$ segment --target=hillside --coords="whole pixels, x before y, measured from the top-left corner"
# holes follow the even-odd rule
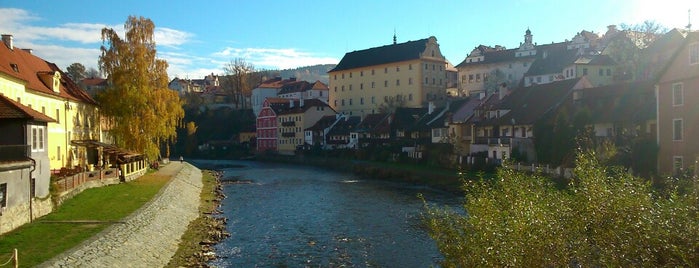
[[[328,76],[327,72],[336,66],[335,64],[322,64],[320,65],[316,65],[296,68],[294,69],[274,70],[270,70],[270,72],[282,77],[283,78],[295,77],[298,80],[303,80],[311,82],[318,80],[328,85]]]

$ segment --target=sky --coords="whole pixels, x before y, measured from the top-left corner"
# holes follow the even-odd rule
[[[535,43],[542,44],[570,40],[578,32],[585,30],[603,34],[609,25],[634,25],[650,19],[668,28],[684,28],[688,23],[691,12],[692,29],[699,29],[699,0],[625,0],[545,1],[523,0],[479,1],[451,0],[353,0],[349,1],[315,0],[216,0],[204,1],[162,0],[80,1],[76,0],[54,1],[0,0],[0,33],[13,35],[15,47],[32,49],[34,54],[64,69],[75,62],[96,69],[102,43],[100,33],[102,28],[112,28],[124,36],[123,26],[128,16],[146,17],[155,23],[155,40],[159,57],[169,63],[168,73],[170,77],[197,79],[209,74],[223,74],[224,66],[237,59],[242,59],[260,69],[285,69],[319,64],[338,63],[346,53],[391,44],[395,33],[399,43],[435,36],[446,59],[455,65],[461,62],[473,48],[481,44],[493,46],[518,47],[526,30],[530,28]]]

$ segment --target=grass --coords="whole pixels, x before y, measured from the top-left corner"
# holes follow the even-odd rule
[[[213,173],[209,171],[204,171],[202,175],[203,185],[202,191],[200,197],[200,204],[199,208],[200,216],[189,224],[188,228],[181,238],[181,241],[175,254],[166,267],[186,267],[192,264],[191,259],[194,254],[200,252],[202,247],[199,242],[208,239],[208,220],[200,213],[209,213],[214,211],[217,207],[215,190],[217,185],[216,180]]]
[[[133,181],[115,185],[89,189],[66,201],[55,211],[13,231],[0,236],[0,252],[5,253],[18,248],[20,267],[32,267],[42,263],[74,247],[118,221],[128,216],[152,199],[168,181],[171,177],[149,173]]]

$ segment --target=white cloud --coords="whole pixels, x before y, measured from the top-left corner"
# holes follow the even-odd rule
[[[186,32],[168,28],[156,28],[155,30],[154,37],[157,45],[162,46],[175,47],[179,46],[188,42],[193,35],[193,34]]]
[[[259,69],[285,69],[311,65],[320,64],[334,64],[338,62],[338,59],[313,55],[312,53],[303,52],[292,48],[279,49],[269,48],[238,48],[228,47],[212,55],[227,62],[236,58],[241,58],[252,64]]]

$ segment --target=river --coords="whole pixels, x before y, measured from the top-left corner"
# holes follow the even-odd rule
[[[224,217],[228,218],[228,231],[232,235],[214,248],[219,259],[210,264],[216,267],[425,267],[436,266],[441,257],[435,245],[421,225],[421,216],[424,211],[423,203],[417,196],[421,193],[431,205],[456,207],[461,201],[460,197],[447,192],[406,184],[360,179],[351,174],[310,167],[254,162],[242,162],[230,161],[225,163],[242,166],[223,168],[223,179],[235,177],[250,183],[224,184],[225,198],[220,206]]]

